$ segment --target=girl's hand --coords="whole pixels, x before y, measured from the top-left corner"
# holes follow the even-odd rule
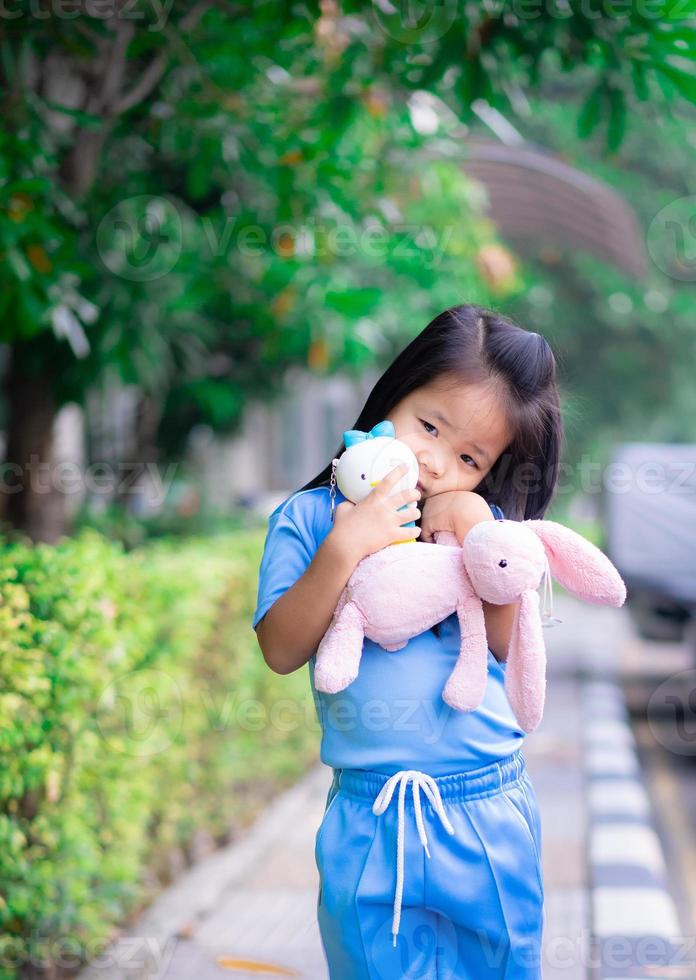
[[[334,526],[330,533],[335,535],[347,552],[354,556],[356,563],[368,555],[397,542],[415,538],[422,532],[419,527],[406,528],[401,525],[420,519],[420,511],[415,503],[421,496],[420,491],[414,488],[390,493],[394,486],[407,470],[406,464],[400,463],[378,482],[365,499],[356,504],[347,500],[337,505],[334,516]],[[413,505],[401,511],[397,509],[408,503]]]
[[[420,540],[433,544],[436,531],[449,531],[455,534],[460,544],[472,526],[482,520],[495,520],[486,500],[472,491],[456,490],[436,494],[426,499],[422,504],[423,517],[421,523],[422,534]]]

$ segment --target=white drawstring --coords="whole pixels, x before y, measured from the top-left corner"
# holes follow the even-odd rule
[[[390,776],[381,789],[373,804],[373,812],[378,815],[384,812],[389,804],[395,787],[399,783],[397,836],[397,875],[392,930],[394,947],[396,942],[401,914],[401,903],[403,890],[404,836],[404,801],[407,784],[411,779],[416,822],[420,839],[428,858],[430,857],[422,816],[420,801],[420,787],[426,793],[447,831],[451,834],[455,832],[446,814],[436,781],[430,776],[417,770],[402,770]]]
[[[553,593],[551,573],[548,557],[545,552],[544,557],[545,563],[540,586],[542,593],[542,611],[541,616],[542,620],[541,627],[550,627],[558,623],[562,622],[562,620],[552,615],[553,609]]]

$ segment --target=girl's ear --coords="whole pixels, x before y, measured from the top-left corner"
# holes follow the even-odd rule
[[[626,598],[626,586],[614,565],[602,551],[578,533],[556,522],[545,520],[527,520],[522,523],[531,529],[539,538],[544,546],[548,558],[551,573],[563,587],[576,596],[592,603],[621,606]]]

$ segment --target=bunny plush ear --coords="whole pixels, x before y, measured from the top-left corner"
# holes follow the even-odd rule
[[[626,598],[626,586],[614,565],[602,551],[579,534],[556,522],[545,520],[529,520],[522,522],[538,536],[544,546],[548,558],[551,573],[563,587],[576,596],[592,603],[619,606],[623,605]]]

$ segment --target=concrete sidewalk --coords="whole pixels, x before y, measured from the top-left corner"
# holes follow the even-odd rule
[[[654,927],[661,936],[681,928],[665,880],[658,836],[651,832],[649,805],[637,782],[630,732],[617,683],[622,651],[631,647],[631,633],[625,611],[590,606],[557,596],[555,612],[564,622],[545,631],[549,661],[546,710],[541,726],[526,738],[523,749],[542,812],[542,854],[546,899],[543,980],[596,980],[632,976],[686,976],[669,971],[655,973],[655,959],[648,972],[641,972],[636,958],[623,967],[608,959],[607,944],[615,935],[641,938]],[[327,974],[316,921],[318,878],[314,860],[314,843],[332,773],[320,763],[279,799],[240,842],[209,857],[186,874],[154,904],[129,935],[113,948],[111,966],[102,959],[80,975],[80,980],[111,980],[116,977],[211,980],[224,977],[294,976],[309,980],[326,980]],[[625,869],[647,850],[652,880]],[[617,799],[624,800],[617,813],[611,808]]]

